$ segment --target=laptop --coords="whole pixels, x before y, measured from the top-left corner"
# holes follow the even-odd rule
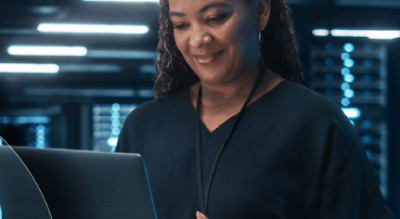
[[[55,149],[40,149],[28,147],[16,147],[12,147],[20,159],[26,166],[40,190],[47,205],[53,219],[113,219],[111,218],[122,219],[126,218],[133,219],[152,219],[157,218],[147,173],[146,167],[142,158],[139,154],[107,153],[77,150]],[[2,208],[4,219],[7,212],[6,203]],[[13,218],[11,214],[9,218]]]

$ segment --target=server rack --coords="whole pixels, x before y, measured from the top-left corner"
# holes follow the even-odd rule
[[[384,197],[388,198],[388,133],[386,113],[387,111],[387,92],[388,88],[387,77],[387,45],[379,41],[375,41],[370,39],[352,38],[315,37],[312,41],[310,51],[311,64],[310,67],[310,87],[317,92],[328,97],[341,106],[345,113],[353,123],[360,137],[362,143],[373,169],[378,184]]]

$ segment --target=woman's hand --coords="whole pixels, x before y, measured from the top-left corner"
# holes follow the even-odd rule
[[[208,218],[203,214],[199,211],[197,211],[196,214],[196,218],[199,219],[210,219]]]

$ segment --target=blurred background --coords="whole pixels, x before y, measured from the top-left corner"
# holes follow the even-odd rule
[[[12,145],[25,145],[41,148],[66,148],[113,152],[124,119],[135,106],[154,97],[152,89],[155,73],[154,61],[157,55],[159,5],[157,0],[7,0],[2,0],[0,6],[0,134]],[[339,104],[356,127],[375,173],[376,179],[387,202],[396,216],[400,215],[400,105],[400,0],[287,0],[293,12],[294,26],[297,34],[307,86],[321,94],[327,96]]]

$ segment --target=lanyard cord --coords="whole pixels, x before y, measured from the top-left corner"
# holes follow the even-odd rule
[[[201,211],[206,215],[208,215],[208,202],[210,189],[215,173],[218,162],[227,144],[231,138],[238,124],[240,119],[243,115],[247,106],[260,83],[265,70],[266,69],[262,68],[255,82],[252,90],[249,96],[243,106],[235,121],[233,126],[229,134],[224,142],[221,146],[216,157],[212,166],[210,174],[205,192],[203,192],[203,173],[202,169],[201,148],[201,132],[200,134],[201,126],[201,119],[200,115],[201,111],[201,104],[202,90],[200,85],[199,88],[197,99],[196,111],[198,115],[198,124],[196,136],[196,162],[197,180],[198,194],[200,202]]]

